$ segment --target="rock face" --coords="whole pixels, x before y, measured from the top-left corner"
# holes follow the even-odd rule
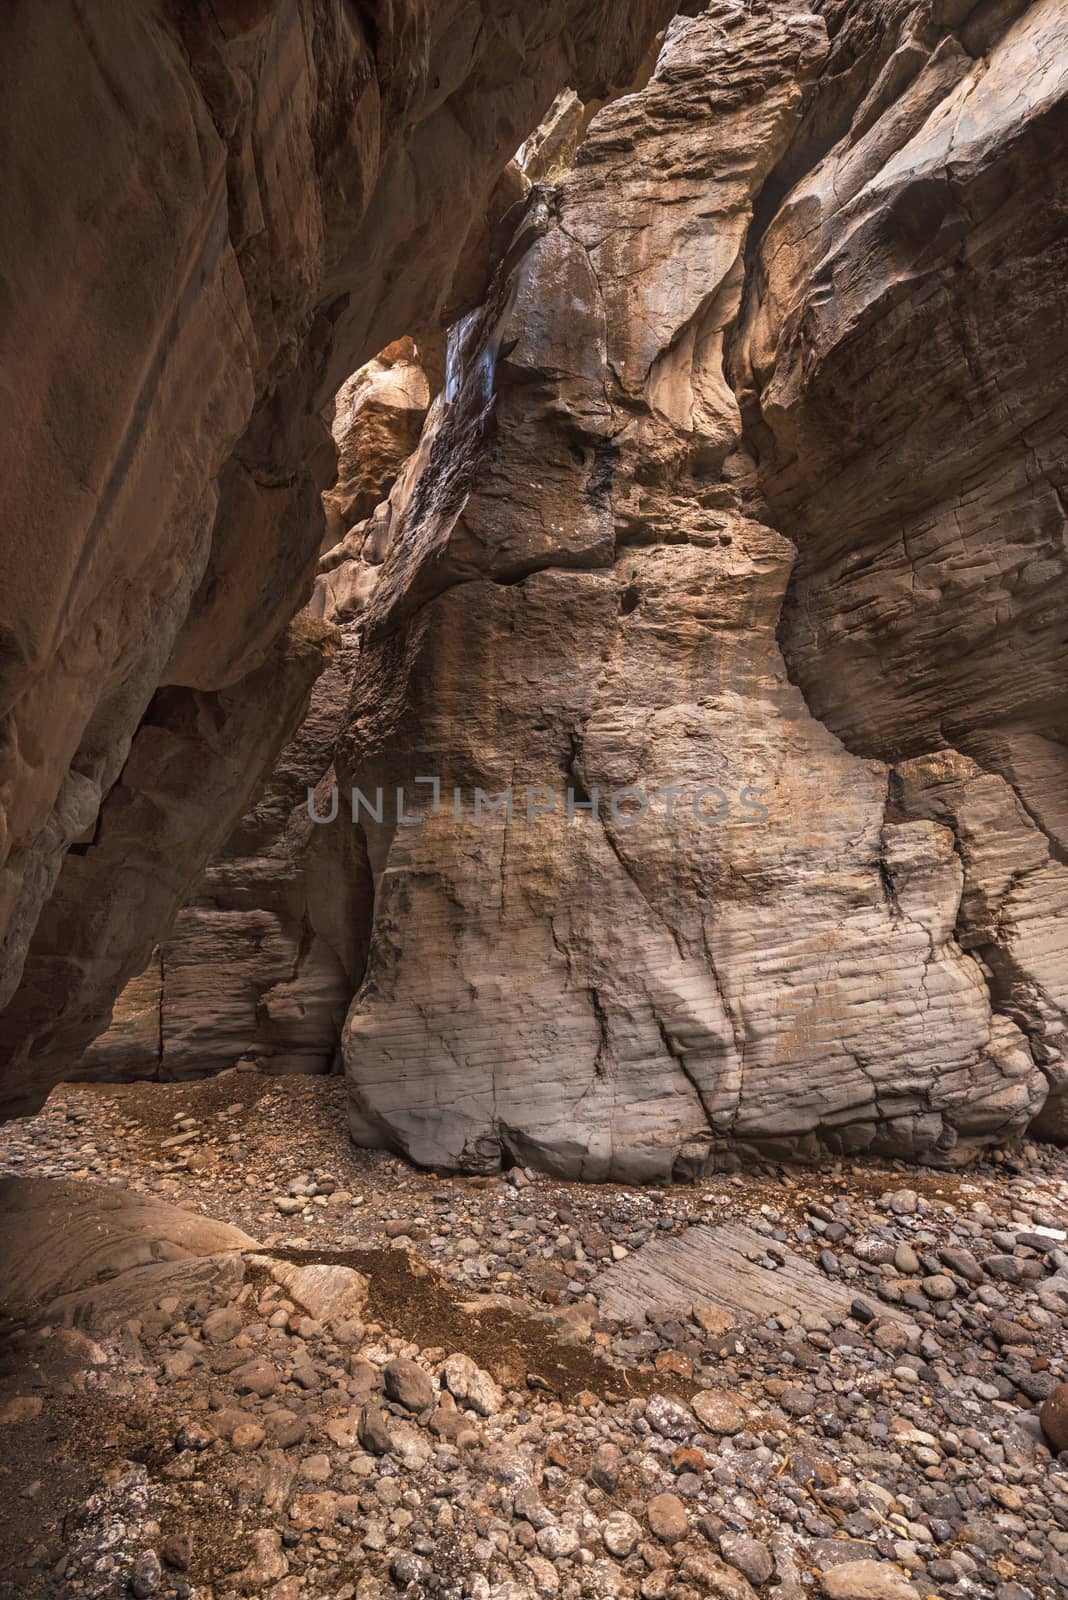
[[[342,1041],[354,1137],[448,1171],[534,1163],[568,1176],[638,1180],[688,1175],[748,1148],[788,1157],[859,1151],[953,1163],[1023,1132],[1068,1133],[1068,870],[1063,279],[1068,22],[1054,0],[816,0],[814,10],[723,0],[671,23],[653,72],[642,54],[666,7],[569,4],[463,13],[393,10],[365,41],[355,11],[307,5],[216,7],[212,28],[159,26],[128,93],[150,95],[161,130],[173,100],[192,97],[176,180],[162,187],[177,248],[141,266],[139,316],[89,291],[108,262],[82,263],[84,317],[38,350],[26,417],[48,416],[50,362],[101,385],[91,438],[21,425],[19,470],[57,483],[41,548],[66,597],[18,591],[0,670],[11,678],[11,978],[36,922],[23,979],[0,1023],[10,1056],[8,1107],[21,1107],[73,1066],[129,975],[113,1026],[83,1057],[83,1076],[193,1076],[247,1057],[278,1070],[324,1070]],[[108,99],[92,66],[79,93],[99,96],[106,159],[126,160],[129,104]],[[225,346],[193,374],[192,350],[222,320]],[[36,25],[21,21],[14,40],[33,74]],[[328,438],[324,396],[387,338],[341,390]],[[436,372],[441,319],[451,323],[444,374]],[[27,166],[15,190],[26,209],[37,193]]]
[[[1061,221],[1068,180],[1060,152],[1068,119],[1065,14],[1055,0],[979,5],[959,0],[934,8],[885,0],[825,6],[836,28],[826,82],[800,132],[791,163],[805,163],[756,246],[732,362],[772,507],[800,550],[782,630],[787,659],[814,712],[865,755],[896,756],[952,746],[1010,780],[1033,816],[1064,854],[1066,681],[1063,670],[1068,627],[1060,601],[1065,579],[1065,331],[1057,312],[1068,250]]]
[[[339,451],[339,483],[324,496],[327,526],[339,540],[322,560],[313,601],[299,619],[310,631],[338,625],[331,660],[315,682],[305,720],[278,759],[268,783],[213,861],[146,966],[119,994],[111,1024],[66,1076],[115,1080],[133,1078],[190,1079],[221,1070],[242,1059],[275,1072],[328,1071],[335,1061],[342,1022],[365,965],[370,911],[370,878],[362,837],[355,831],[318,827],[309,814],[307,790],[323,777],[330,788],[334,741],[342,722],[359,645],[354,621],[367,580],[373,581],[378,522],[367,515],[388,491],[419,436],[429,397],[427,381],[411,339],[393,345],[345,384],[337,396],[332,432]]]
[[[546,6],[435,3],[353,7],[336,0],[228,0],[198,8],[167,2],[152,9],[17,6],[5,27],[3,309],[5,535],[0,623],[0,1004],[16,992],[43,904],[62,903],[62,946],[47,926],[34,944],[26,991],[4,1022],[9,1107],[40,1097],[101,1027],[120,985],[137,970],[299,720],[315,666],[284,643],[287,624],[309,593],[324,532],[318,493],[334,479],[334,449],[320,411],[348,372],[396,337],[433,327],[460,263],[476,258],[497,204],[515,199],[499,184],[502,167],[566,83],[585,99],[627,84],[672,7],[663,0],[554,0]],[[97,859],[135,811],[148,814],[123,856]],[[189,738],[204,720],[242,733]],[[249,780],[239,785],[228,769],[236,748]]]
[[[326,549],[343,548],[349,530],[364,522],[389,493],[403,463],[417,445],[430,398],[428,382],[413,341],[409,337],[395,342],[355,373],[341,388],[335,400],[332,434],[338,450],[337,484],[323,496],[326,513]]]
[[[918,6],[828,6],[830,54],[821,22],[780,6],[748,11],[724,1],[673,25],[651,83],[596,116],[571,172],[536,192],[484,306],[454,333],[447,384],[385,513],[390,544],[364,612],[364,643],[337,763],[344,798],[355,784],[376,894],[368,967],[343,1035],[356,1140],[390,1143],[424,1164],[478,1171],[515,1159],[578,1177],[652,1178],[697,1169],[736,1145],[796,1156],[830,1147],[953,1162],[1022,1130],[1060,1084],[1065,1010],[1065,879],[1053,827],[983,743],[938,731],[961,685],[1000,672],[979,637],[992,610],[974,588],[1003,563],[1016,500],[995,495],[996,459],[962,344],[901,308],[952,267],[949,232],[927,239],[937,162],[969,195],[954,201],[953,250],[966,261],[1016,234],[1016,207],[1032,208],[1026,238],[1051,242],[1029,265],[1051,294],[1057,197],[1012,179],[1061,115],[1066,31],[1045,5],[979,10],[960,38]],[[938,496],[972,495],[991,554],[954,545],[938,596],[917,600],[890,486],[929,518]],[[931,369],[928,468],[911,470],[900,438],[919,451],[918,408],[888,351],[906,324]],[[866,628],[869,674],[802,641],[830,604],[841,636]],[[933,711],[894,722],[888,708],[911,674]],[[981,151],[957,168],[946,143],[955,118]],[[1046,660],[1061,620],[1050,597],[1036,644]],[[905,579],[876,570],[892,524]],[[1001,401],[1020,440],[1031,439],[1032,406]],[[1002,292],[1023,301],[1030,283],[1006,261]],[[976,417],[964,439],[954,409],[970,393]],[[857,384],[836,367],[847,333]],[[996,376],[1006,354],[1000,338],[982,357]],[[916,621],[920,612],[945,633],[938,650]],[[986,451],[984,488],[971,488],[974,454]],[[919,265],[891,256],[900,228]],[[888,346],[870,369],[871,327]],[[1043,351],[1035,387],[1054,382]],[[922,126],[923,151],[901,153]]]
[[[327,1071],[335,1058],[339,1028],[365,957],[355,902],[365,898],[367,876],[356,835],[325,834],[306,819],[306,775],[329,763],[336,722],[344,705],[353,644],[344,638],[315,685],[309,710],[297,734],[279,755],[271,780],[190,893],[172,928],[154,949],[147,967],[119,994],[111,1024],[65,1076],[117,1080],[137,1078],[187,1079],[222,1070],[243,1059],[276,1071]],[[332,852],[349,851],[344,862]],[[324,875],[330,892],[321,893]]]
[[[1068,340],[1058,310],[1066,263],[1064,134],[1068,126],[1068,19],[1054,0],[924,6],[864,0],[824,7],[834,39],[820,92],[810,106],[751,266],[731,367],[776,523],[799,547],[780,634],[789,670],[816,715],[861,755],[931,758],[903,776],[907,815],[929,816],[953,830],[967,877],[957,936],[986,963],[994,1005],[1018,1022],[1054,1088],[1039,1127],[1063,1137],[1068,947],[1068,736],[1064,429]]]
[[[8,1177],[0,1182],[0,1214],[5,1224],[2,1232],[3,1308],[6,1315],[23,1316],[39,1307],[77,1319],[82,1312],[91,1320],[105,1300],[112,1310],[126,1294],[139,1293],[142,1308],[167,1292],[168,1279],[204,1264],[205,1272],[226,1275],[236,1269],[238,1282],[244,1276],[238,1253],[255,1248],[256,1241],[237,1227],[198,1215],[173,1205],[94,1183]]]
[[[161,960],[151,954],[159,931],[197,886],[203,849],[220,847],[255,790],[262,765],[276,759],[284,735],[299,718],[322,663],[330,629],[304,618],[293,624],[266,664],[231,691],[160,691],[142,722],[92,843],[69,853],[60,880],[40,919],[19,989],[0,1018],[7,1067],[2,1105],[6,1112],[25,1110],[56,1079],[73,1070],[88,1039],[107,1023],[113,998],[131,971],[152,962],[137,982],[122,1044],[129,1058],[125,1075],[153,1075],[164,1054],[160,1025],[170,1022],[152,977]],[[204,1003],[211,990],[203,972],[190,977],[191,1028],[208,1016]],[[232,1065],[230,1056],[215,1065]]]

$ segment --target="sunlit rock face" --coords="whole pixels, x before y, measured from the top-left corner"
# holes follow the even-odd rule
[[[346,377],[394,338],[434,328],[461,263],[481,260],[497,204],[512,204],[501,169],[567,84],[587,99],[627,85],[672,9],[670,0],[551,0],[544,4],[402,0],[387,7],[334,0],[217,0],[209,6],[20,6],[4,24],[4,228],[0,246],[0,352],[3,368],[4,585],[0,602],[0,1005],[17,992],[42,907],[53,897],[64,907],[37,936],[23,990],[1,1025],[10,1105],[42,1096],[105,1023],[116,992],[137,971],[300,720],[319,662],[284,642],[291,619],[309,596],[325,532],[319,493],[334,481],[336,450],[321,412]],[[108,851],[136,814],[138,839]],[[249,782],[228,770],[238,753]]]
[[[418,441],[430,394],[415,343],[409,338],[396,341],[344,383],[334,402],[332,428],[339,459],[338,483],[324,494],[327,530],[338,540],[321,560],[315,596],[299,620],[310,629],[334,627],[330,660],[317,678],[301,725],[276,760],[268,781],[208,868],[143,971],[128,982],[116,1002],[111,1022],[68,1075],[81,1079],[196,1078],[242,1063],[272,1072],[326,1072],[335,1064],[342,1021],[364,968],[371,903],[369,872],[360,833],[317,825],[320,808],[308,802],[308,787],[331,787],[334,743],[344,715],[359,646],[354,619],[373,564],[360,558],[378,526],[370,517]]]
[[[794,163],[819,140],[821,97],[834,92],[843,44],[829,50],[822,22],[781,6],[746,10],[724,1],[672,26],[652,82],[596,116],[570,172],[536,192],[485,304],[454,333],[447,386],[380,519],[388,547],[364,613],[363,644],[337,762],[345,804],[354,785],[381,815],[360,804],[376,898],[367,971],[343,1032],[355,1139],[393,1145],[424,1164],[477,1171],[520,1159],[570,1176],[648,1179],[693,1171],[744,1145],[787,1155],[862,1149],[950,1162],[1022,1130],[1046,1100],[1060,1047],[1060,869],[1025,809],[975,761],[917,762],[918,730],[855,751],[817,716],[779,650],[780,629],[792,641],[794,549],[773,509],[782,503],[751,376],[776,257],[767,216]],[[881,438],[839,393],[819,413],[832,451],[848,416],[877,464]],[[985,806],[1000,817],[1001,848],[960,843]],[[779,268],[822,305],[798,246]],[[512,792],[513,816],[490,812],[478,792]],[[903,69],[899,60],[880,91],[892,112]],[[853,299],[879,299],[859,260]],[[841,667],[829,693],[849,695]]]

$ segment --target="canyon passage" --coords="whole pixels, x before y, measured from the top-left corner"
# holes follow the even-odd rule
[[[0,1596],[456,1597],[951,1596],[1022,1600],[1067,1588],[1064,1358],[1068,1213],[1068,555],[1068,14],[1052,0],[612,0],[117,0],[106,7],[16,2],[4,20],[0,609],[0,1146],[5,1227],[0,1421],[15,1505],[2,1539]]]

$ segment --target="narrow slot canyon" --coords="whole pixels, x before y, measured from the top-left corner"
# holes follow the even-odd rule
[[[104,7],[16,0],[0,23],[5,229],[0,244],[4,504],[0,598],[0,1600],[121,1600],[1040,1600],[1068,1591],[1068,356],[1068,18],[1059,0],[664,0],[119,0]]]

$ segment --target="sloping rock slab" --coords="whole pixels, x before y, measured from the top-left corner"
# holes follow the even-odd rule
[[[257,1242],[238,1228],[171,1205],[102,1185],[64,1180],[10,1178],[0,1182],[0,1307],[13,1316],[112,1281],[134,1270],[186,1263],[198,1258],[225,1256],[257,1247]],[[168,1277],[166,1284],[153,1277],[154,1296],[145,1280],[141,1302],[177,1290]]]
[[[168,1296],[187,1306],[205,1293],[222,1305],[237,1292],[245,1278],[245,1259],[239,1251],[234,1251],[130,1268],[107,1280],[57,1297],[44,1307],[42,1320],[78,1329],[94,1337],[102,1337],[132,1318],[141,1316]]]
[[[763,1319],[786,1311],[796,1315],[819,1315],[835,1326],[847,1319],[855,1294],[785,1247],[743,1226],[724,1225],[715,1227],[696,1226],[679,1235],[653,1241],[593,1279],[590,1286],[597,1297],[602,1314],[629,1323],[641,1324],[647,1311],[662,1314],[689,1309],[694,1302],[711,1303],[735,1314],[739,1321]],[[908,1321],[907,1315],[890,1306],[880,1306],[880,1314]],[[783,1263],[775,1268],[759,1264],[770,1255]]]

